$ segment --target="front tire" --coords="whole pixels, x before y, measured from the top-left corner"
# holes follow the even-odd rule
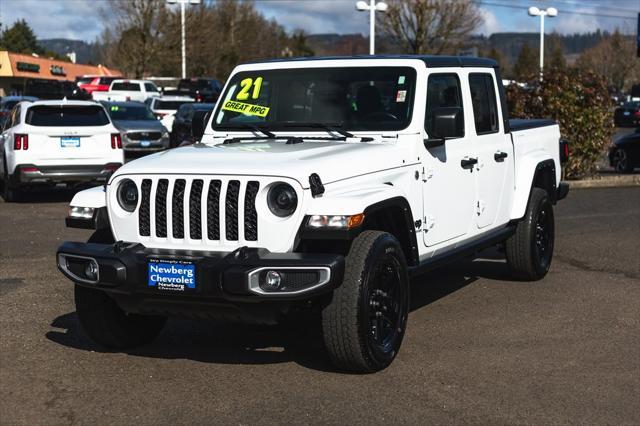
[[[76,310],[80,324],[86,335],[94,342],[108,349],[127,349],[137,347],[152,342],[162,330],[166,321],[166,317],[128,314],[121,309],[114,300],[103,291],[85,287],[75,284],[75,298]]]
[[[515,233],[506,241],[505,250],[508,266],[513,277],[520,280],[529,281],[535,281],[544,278],[550,267],[553,254],[555,233],[553,208],[548,193],[540,188],[533,188],[530,197],[524,219],[518,223]]]
[[[354,240],[346,260],[345,275],[342,285],[334,292],[332,302],[323,310],[322,321],[324,340],[330,358],[335,366],[344,370],[356,372],[373,372],[381,370],[390,365],[399,351],[406,328],[409,305],[409,281],[405,258],[399,243],[391,234],[377,231],[365,231]]]
[[[75,284],[75,296],[76,312],[81,326],[87,336],[96,343],[108,349],[129,349],[152,342],[162,330],[166,321],[166,317],[134,314],[129,314],[122,310],[114,300],[105,292],[94,288],[90,288]],[[97,230],[87,241],[93,243],[112,244],[114,239],[110,229]]]

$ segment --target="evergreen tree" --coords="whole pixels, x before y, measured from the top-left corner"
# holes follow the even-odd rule
[[[43,54],[43,49],[38,45],[36,36],[31,28],[25,20],[18,20],[10,27],[2,32],[0,36],[0,49],[14,52],[31,54],[29,53]]]
[[[513,68],[513,77],[518,80],[526,80],[531,78],[539,73],[539,62],[537,49],[533,49],[525,42],[521,49]]]

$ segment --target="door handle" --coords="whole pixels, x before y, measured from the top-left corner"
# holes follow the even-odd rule
[[[476,158],[464,157],[461,161],[460,165],[461,165],[462,168],[467,168],[474,165],[478,163],[478,159]]]
[[[494,155],[494,157],[495,161],[500,162],[504,160],[508,155],[506,152],[497,151]]]

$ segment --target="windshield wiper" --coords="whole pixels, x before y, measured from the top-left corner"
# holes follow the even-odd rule
[[[234,123],[223,126],[224,129],[235,130],[250,130],[256,133],[260,133],[264,134],[267,138],[271,139],[275,139],[278,137],[273,133],[265,128],[259,127],[255,125],[247,123]]]
[[[318,128],[323,129],[328,132],[334,132],[339,134],[347,138],[352,138],[355,136],[346,130],[340,129],[343,125],[342,123],[333,123],[311,122],[286,122],[288,123],[283,123],[283,127],[289,127],[312,128]]]

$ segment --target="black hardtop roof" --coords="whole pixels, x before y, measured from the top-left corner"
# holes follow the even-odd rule
[[[255,61],[247,62],[247,64],[264,63],[299,62],[310,61],[335,60],[376,59],[416,59],[425,62],[426,66],[435,68],[440,67],[482,67],[493,68],[498,67],[498,63],[494,59],[476,57],[462,56],[417,55],[357,55],[353,56],[333,56],[311,57],[281,58],[269,60]]]

